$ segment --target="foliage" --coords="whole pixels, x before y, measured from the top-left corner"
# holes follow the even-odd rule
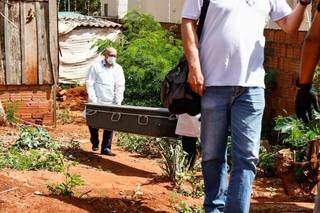
[[[15,124],[17,121],[17,119],[16,114],[19,108],[20,102],[21,101],[5,101],[4,103],[6,115],[7,122],[11,124]]]
[[[184,179],[180,177],[179,176],[183,175],[186,171],[185,159],[186,155],[182,148],[181,143],[177,143],[177,141],[176,141],[168,139],[166,143],[159,143],[160,152],[162,157],[161,165],[160,166],[164,174],[170,181],[177,186],[180,186],[182,182],[180,182]]]
[[[63,156],[61,152],[52,151],[51,153],[44,149],[37,150],[39,149],[33,149],[22,151],[15,148],[11,148],[5,153],[2,152],[0,156],[0,164],[2,168],[5,167],[18,170],[33,170],[46,169],[50,171],[62,171],[62,164]]]
[[[76,187],[84,185],[84,181],[82,179],[80,175],[76,174],[72,174],[69,172],[70,166],[69,162],[68,164],[67,162],[64,167],[64,178],[65,178],[64,182],[58,183],[52,183],[47,185],[47,188],[51,194],[56,195],[67,196],[71,196],[74,194],[74,190]]]
[[[101,12],[101,5],[100,0],[60,0],[58,1],[59,11],[65,11],[80,12],[81,14],[90,15],[99,16]]]
[[[21,170],[27,170],[46,169],[50,171],[61,171],[63,168],[63,162],[64,156],[60,150],[60,146],[58,142],[52,139],[49,135],[47,131],[39,127],[35,128],[20,126],[20,135],[16,142],[11,146],[7,148],[2,148],[0,151],[0,167],[3,168],[4,167]]]
[[[43,148],[53,150],[58,150],[60,147],[59,143],[52,138],[51,137],[47,131],[41,127],[37,127],[33,128],[33,127],[20,126],[20,135],[19,137],[13,146],[19,150],[28,149],[32,149]]]
[[[122,133],[118,133],[118,140],[117,144],[122,147],[131,152],[136,152],[143,156],[150,157],[160,157],[160,155],[159,150],[157,145],[162,139],[155,138],[153,137],[143,136],[132,134]]]
[[[74,120],[73,116],[72,116],[70,108],[64,108],[66,109],[59,110],[57,115],[58,119],[62,124],[62,125],[67,124],[71,124]]]
[[[277,153],[282,147],[278,145],[274,146],[270,146],[269,150],[262,146],[260,147],[259,160],[258,167],[262,169],[264,173],[265,176],[270,177],[275,175],[276,173],[276,162],[277,158],[276,157]]]
[[[203,213],[205,212],[203,208],[202,207],[190,206],[188,205],[186,201],[183,201],[181,202],[176,205],[175,206],[175,210],[180,213]]]
[[[298,148],[305,147],[308,142],[308,141],[313,140],[318,136],[320,135],[320,119],[319,113],[315,112],[314,111],[315,118],[311,123],[307,124],[303,123],[302,121],[298,119],[294,116],[282,117],[284,116],[278,116],[275,120],[276,124],[274,129],[279,132],[279,136],[282,142],[286,144],[293,148]]]
[[[161,28],[160,24],[154,20],[152,16],[134,11],[127,13],[123,20],[123,35],[115,42],[99,40],[94,44],[101,53],[107,46],[112,46],[118,49],[118,63],[121,64],[124,70],[126,79],[125,103],[131,105],[154,106],[159,106],[161,105],[159,96],[161,83],[168,71],[174,67],[182,53],[182,45],[181,40],[175,38],[173,34]]]
[[[315,139],[320,136],[320,113],[314,111],[314,117],[313,121],[308,124],[303,123],[302,121],[298,119],[294,116],[282,117],[284,116],[279,116],[274,120],[276,121],[275,130],[278,131],[280,141],[283,143],[283,146],[288,147],[296,153],[296,161],[304,161],[306,156],[306,146],[308,142]]]
[[[178,192],[186,196],[190,196],[194,198],[199,198],[203,196],[204,194],[204,182],[200,176],[197,176],[195,171],[184,171],[186,172],[179,173],[178,176],[178,181],[177,181],[179,185],[178,186]],[[185,186],[189,186],[188,188]]]

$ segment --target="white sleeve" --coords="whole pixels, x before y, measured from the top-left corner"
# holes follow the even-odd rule
[[[292,12],[292,8],[289,5],[286,0],[270,0],[271,7],[270,16],[273,21],[277,21],[287,16]]]
[[[115,81],[115,95],[114,100],[115,104],[120,105],[121,105],[122,102],[124,98],[125,83],[125,79],[123,70],[121,66],[119,66],[119,69],[117,73],[116,72]]]
[[[92,65],[89,70],[87,75],[86,84],[87,91],[88,95],[88,102],[91,103],[96,103],[97,101],[96,93],[95,92],[94,85],[96,80],[96,76],[95,67],[96,66]]]
[[[203,0],[185,0],[184,5],[182,11],[182,18],[185,18],[194,20],[198,20],[200,16],[201,12],[202,4],[203,4]]]

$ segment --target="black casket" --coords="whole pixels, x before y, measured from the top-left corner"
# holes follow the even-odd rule
[[[130,133],[159,137],[176,137],[175,132],[177,121],[177,117],[169,113],[169,111],[165,108],[138,107],[134,106],[116,105],[109,104],[111,105],[86,104],[86,116],[87,124],[92,127]]]

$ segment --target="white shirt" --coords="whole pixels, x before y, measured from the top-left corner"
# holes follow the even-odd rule
[[[277,21],[290,14],[292,10],[285,0],[210,0],[209,8],[200,40],[200,58],[202,71],[205,81],[205,86],[253,86],[264,87],[264,79],[265,73],[263,68],[265,39],[263,32],[270,16],[273,21]],[[182,12],[182,18],[197,20],[200,15],[203,0],[186,0]]]
[[[90,67],[87,77],[86,83],[88,96],[88,100],[90,103],[105,104],[116,104],[120,105],[123,100],[123,95],[125,88],[125,80],[123,71],[122,67],[118,64],[116,64],[110,68],[106,66],[105,60],[101,60]]]

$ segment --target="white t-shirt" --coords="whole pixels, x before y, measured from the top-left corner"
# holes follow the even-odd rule
[[[263,33],[265,26],[270,16],[273,21],[277,21],[290,14],[292,10],[285,0],[210,0],[209,6],[204,26],[200,40],[200,58],[202,70],[205,81],[205,86],[245,86],[243,87],[253,86],[264,87],[264,79],[265,73],[263,68],[265,39]],[[182,12],[182,18],[197,20],[200,15],[203,0],[186,0]]]

